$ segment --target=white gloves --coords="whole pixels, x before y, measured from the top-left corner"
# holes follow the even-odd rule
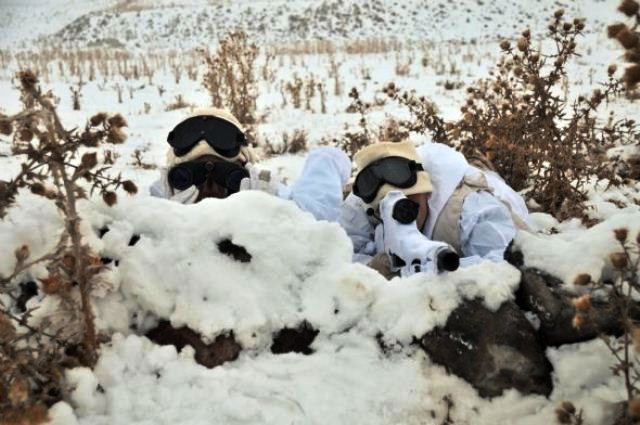
[[[162,169],[160,179],[153,183],[150,188],[150,195],[156,197],[167,199],[184,204],[193,204],[198,199],[199,192],[196,186],[192,186],[183,191],[174,191],[168,183],[167,173],[167,169]]]
[[[250,177],[242,179],[240,186],[240,191],[249,190],[259,190],[273,195],[277,194],[282,185],[278,179],[274,179],[269,170],[261,170],[251,164],[247,164],[245,167],[249,173]]]
[[[391,269],[394,273],[399,271],[402,276],[408,276],[420,272],[431,271],[435,273],[445,270],[455,270],[457,257],[448,244],[430,240],[418,230],[414,215],[411,221],[405,224],[394,218],[393,212],[397,202],[403,200],[407,200],[406,196],[400,191],[391,191],[383,199],[380,204],[380,215],[382,223],[375,228],[375,240],[378,252],[386,252],[390,257]],[[447,262],[443,267],[443,261]],[[455,265],[454,269],[451,262]]]

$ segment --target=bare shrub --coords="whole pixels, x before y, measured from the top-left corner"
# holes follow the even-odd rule
[[[269,141],[266,142],[263,147],[263,151],[267,157],[270,157],[285,154],[295,154],[307,151],[308,149],[308,133],[303,129],[294,129],[291,134],[283,131],[281,143],[273,144]]]
[[[637,87],[640,82],[640,34],[638,30],[640,26],[640,3],[635,0],[623,0],[618,9],[622,13],[629,18],[635,20],[630,26],[624,23],[617,23],[613,24],[608,27],[608,36],[617,40],[625,50],[624,60],[629,64],[624,71],[623,79],[629,89],[633,89]]]
[[[98,341],[90,295],[103,267],[99,257],[93,253],[81,234],[77,204],[79,199],[87,197],[87,191],[99,193],[109,206],[117,202],[116,189],[121,188],[132,194],[138,190],[133,182],[107,176],[108,167],[99,164],[97,152],[90,150],[104,144],[123,143],[125,136],[122,130],[127,124],[122,116],[102,113],[93,116],[82,131],[65,129],[57,113],[53,95],[40,89],[37,77],[31,71],[23,71],[18,75],[24,110],[12,116],[0,116],[0,126],[4,135],[13,135],[13,155],[23,158],[20,172],[10,181],[0,181],[0,217],[4,216],[15,201],[19,189],[24,188],[35,194],[51,199],[59,210],[64,220],[64,226],[52,251],[36,258],[32,257],[28,245],[16,247],[14,268],[11,274],[0,277],[0,292],[11,300],[9,305],[0,303],[0,393],[9,397],[0,397],[0,417],[13,419],[18,423],[38,423],[46,413],[46,408],[62,398],[64,393],[61,383],[63,377],[62,368],[79,364],[91,366],[96,362]],[[10,307],[18,301],[20,290],[15,280],[35,264],[45,264],[49,275],[40,281],[41,290],[48,296],[58,297],[65,324],[55,324],[43,319],[34,325],[30,320],[33,309],[18,313]]]
[[[584,422],[584,416],[582,408],[578,411],[575,406],[571,402],[567,401],[563,401],[555,410],[557,421],[561,424],[578,425],[582,425]]]
[[[193,106],[193,105],[185,101],[183,95],[178,93],[175,97],[173,102],[168,104],[165,108],[165,111],[171,111],[175,110],[182,109]]]
[[[468,88],[468,97],[465,105],[460,108],[464,116],[458,122],[446,123],[440,118],[434,105],[426,99],[417,97],[412,93],[402,93],[393,86],[387,88],[387,92],[392,98],[406,106],[414,117],[414,124],[406,123],[408,130],[431,133],[434,140],[455,146],[468,156],[483,157],[491,162],[495,168],[515,190],[526,190],[526,199],[534,201],[543,210],[561,219],[573,216],[583,216],[588,187],[593,178],[615,184],[620,182],[606,158],[606,150],[625,140],[632,140],[629,134],[635,132],[635,122],[621,118],[603,126],[597,119],[598,110],[611,98],[623,90],[622,83],[611,76],[599,89],[574,101],[562,94],[562,82],[568,79],[567,65],[576,55],[577,40],[585,26],[582,20],[565,21],[563,10],[555,12],[547,34],[553,45],[552,51],[544,52],[532,46],[531,33],[526,29],[514,47],[508,40],[501,43],[503,55],[491,77]]]
[[[293,107],[299,110],[302,106],[302,97],[304,85],[304,81],[295,74],[293,81],[289,81],[285,83],[284,88],[286,92],[290,95]]]
[[[401,142],[409,137],[410,132],[397,120],[389,116],[378,131],[378,140],[388,142]]]
[[[156,164],[149,163],[144,160],[144,155],[142,149],[135,149],[131,156],[132,156],[132,165],[137,168],[148,170],[157,168]]]
[[[72,96],[72,104],[73,110],[78,111],[81,109],[81,105],[80,100],[82,96],[82,95],[81,91],[84,84],[81,79],[75,87],[70,87],[70,89]]]
[[[256,59],[258,55],[258,49],[255,44],[251,43],[246,33],[241,31],[230,32],[226,37],[221,39],[218,49],[214,55],[205,50],[203,53],[207,67],[203,79],[205,88],[209,91],[212,107],[226,107],[241,123],[249,125],[256,123],[256,110],[257,88],[255,76]]]
[[[429,133],[435,142],[445,143],[449,142],[445,121],[439,115],[439,110],[435,104],[423,96],[419,96],[413,91],[401,91],[394,83],[390,83],[383,89],[389,98],[406,107],[411,114],[411,119],[398,121],[400,126],[407,129],[407,131],[422,134]]]
[[[362,148],[370,144],[374,143],[374,134],[370,131],[367,119],[367,115],[371,108],[371,104],[363,102],[358,91],[354,86],[348,96],[353,100],[346,111],[350,113],[358,113],[360,117],[358,124],[358,131],[346,131],[340,139],[336,140],[337,146],[345,151],[352,157]]]

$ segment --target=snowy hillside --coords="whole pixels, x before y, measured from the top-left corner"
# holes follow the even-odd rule
[[[572,15],[585,17],[591,20],[593,29],[599,29],[615,15],[616,0],[544,1],[422,0],[370,0],[344,1],[335,0],[313,1],[301,0],[239,1],[205,0],[177,2],[172,0],[152,1],[135,0],[116,4],[112,1],[82,3],[81,7],[58,8],[42,7],[49,2],[11,2],[0,5],[3,14],[4,30],[12,37],[1,37],[4,46],[18,39],[31,39],[38,35],[50,45],[103,46],[137,48],[190,48],[215,44],[218,37],[235,28],[242,29],[268,43],[287,43],[320,40],[338,41],[370,38],[435,41],[461,39],[491,39],[514,36],[522,28],[542,29],[546,26],[544,17],[560,6]],[[42,22],[37,32],[25,31],[24,20],[36,23]]]

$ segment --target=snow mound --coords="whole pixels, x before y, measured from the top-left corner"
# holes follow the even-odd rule
[[[588,413],[588,423],[599,423],[606,413],[603,404],[623,397],[622,381],[610,376],[606,353],[596,342],[549,351],[550,358],[556,368],[555,389],[549,400],[540,396],[524,397],[511,390],[491,401],[483,400],[469,384],[431,363],[422,351],[409,342],[447,321],[448,315],[465,299],[481,297],[488,308],[495,309],[512,297],[519,280],[519,272],[507,264],[486,263],[441,276],[425,274],[387,282],[379,274],[359,264],[352,264],[350,240],[336,224],[316,221],[293,204],[258,192],[245,192],[220,200],[209,200],[190,206],[141,197],[122,199],[114,209],[89,201],[82,205],[83,228],[87,241],[102,258],[111,260],[94,295],[98,323],[102,330],[114,333],[111,342],[101,346],[99,362],[93,370],[78,368],[68,371],[72,411],[66,403],[59,403],[50,410],[52,424],[137,424],[170,423],[280,424],[337,423],[373,424],[441,422],[447,413],[444,397],[452,394],[456,405],[451,415],[459,423],[497,424],[502,423],[539,423],[552,421],[555,404],[564,399],[578,400]],[[195,362],[193,349],[186,347],[179,354],[173,346],[158,346],[141,335],[160,319],[170,320],[174,326],[188,325],[208,339],[231,329],[244,348],[237,360],[209,369]],[[0,224],[0,234],[7,234],[17,218],[38,211],[42,233],[37,241],[25,231],[12,234],[11,244],[39,243],[45,246],[55,239],[61,224],[56,210],[37,203],[31,194],[20,194],[18,206]],[[311,345],[311,355],[292,353],[275,355],[267,348],[274,331],[308,320],[320,332]],[[218,243],[224,239],[245,248],[251,260],[240,262],[220,250]],[[34,316],[42,318],[54,309],[53,296],[39,296],[29,301],[29,307],[41,307]],[[591,346],[598,348],[599,364],[587,373],[575,374],[576,364],[593,358]],[[385,354],[380,350],[379,336],[392,351]],[[538,249],[538,241],[532,238],[524,248]],[[42,272],[36,268],[20,278],[32,278]],[[12,255],[12,248],[2,244],[0,254]]]
[[[211,199],[192,206],[186,206],[160,199],[134,200],[117,207],[87,212],[95,229],[109,229],[102,238],[92,241],[102,256],[115,260],[106,275],[114,286],[97,301],[99,322],[104,329],[128,333],[130,326],[144,332],[159,319],[170,320],[174,327],[187,326],[201,334],[207,343],[232,329],[236,339],[244,348],[261,349],[270,345],[272,334],[285,327],[295,327],[306,320],[322,333],[340,333],[357,325],[368,334],[384,333],[387,337],[405,342],[445,323],[449,313],[465,298],[483,298],[488,307],[495,309],[504,301],[511,298],[519,280],[519,274],[513,267],[489,263],[443,276],[422,275],[406,280],[396,279],[390,285],[377,273],[361,265],[351,263],[352,246],[344,231],[337,224],[315,221],[311,215],[300,211],[295,204],[258,192],[244,192],[222,200]],[[224,245],[245,250],[248,255],[239,260],[224,252]]]
[[[628,229],[628,240],[633,242],[640,231],[640,213],[619,213],[612,216],[603,222],[589,229],[577,229],[552,235],[536,234],[521,232],[516,236],[515,244],[523,253],[526,266],[534,267],[547,272],[560,279],[567,285],[572,286],[575,279],[579,274],[588,273],[594,281],[606,276],[611,269],[609,254],[622,251],[619,242],[615,239],[614,230],[620,228]]]

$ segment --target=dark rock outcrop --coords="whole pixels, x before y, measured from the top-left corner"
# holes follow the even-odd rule
[[[489,310],[478,300],[466,301],[451,313],[444,328],[437,328],[423,336],[419,342],[424,350],[435,363],[442,365],[450,372],[464,379],[477,389],[482,398],[499,396],[504,390],[514,388],[525,394],[541,394],[547,396],[552,392],[552,367],[545,355],[544,347],[535,330],[514,302],[506,302],[495,313]]]
[[[622,325],[619,319],[620,315],[616,308],[609,302],[592,300],[588,320],[579,328],[573,327],[573,318],[576,312],[571,302],[573,296],[562,289],[561,281],[548,274],[532,268],[521,269],[522,276],[517,298],[518,305],[525,310],[534,312],[540,321],[539,333],[544,343],[549,346],[556,346],[586,341],[595,338],[601,334],[618,335],[622,334]]]
[[[195,353],[195,360],[199,363],[209,368],[218,366],[226,362],[236,360],[242,348],[235,340],[233,332],[223,335],[219,335],[212,343],[208,344],[204,343],[198,333],[187,327],[175,328],[167,321],[160,321],[157,327],[149,331],[146,335],[150,340],[160,345],[174,345],[178,351],[187,345],[193,346]]]
[[[281,354],[293,352],[308,355],[314,352],[310,347],[318,334],[320,332],[313,328],[307,321],[303,321],[297,328],[285,328],[276,333],[273,339],[273,343],[271,347],[271,352],[275,354]]]
[[[217,243],[219,251],[224,254],[229,256],[235,260],[244,263],[250,262],[252,258],[251,254],[247,251],[245,247],[235,244],[229,239],[225,239]]]

